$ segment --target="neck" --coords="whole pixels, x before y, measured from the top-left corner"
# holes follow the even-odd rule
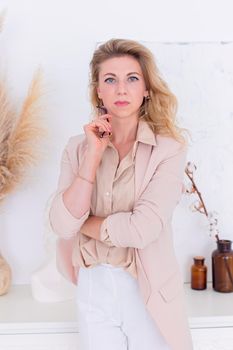
[[[120,144],[126,144],[135,141],[136,139],[138,124],[138,119],[139,118],[130,120],[125,119],[117,120],[113,118],[112,121],[112,126],[113,134],[111,142],[117,145]]]

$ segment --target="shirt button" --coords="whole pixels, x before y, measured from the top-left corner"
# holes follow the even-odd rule
[[[110,192],[106,192],[106,196],[109,196],[110,194]]]

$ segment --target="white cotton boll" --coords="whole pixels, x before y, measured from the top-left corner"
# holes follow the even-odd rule
[[[210,211],[208,214],[208,219],[210,224],[215,225],[219,224],[218,223],[218,213],[215,211]]]
[[[187,170],[189,174],[193,174],[197,168],[195,164],[191,162],[188,162],[186,167],[186,171]]]
[[[201,204],[199,200],[197,200],[191,204],[190,207],[191,211],[195,212],[196,211],[197,211]]]
[[[217,236],[219,232],[218,231],[216,227],[215,227],[211,229],[210,228],[208,234],[210,238],[214,241],[216,241],[216,234]]]
[[[184,185],[185,189],[185,193],[184,191],[185,194],[189,194],[193,193],[193,184],[190,182]]]

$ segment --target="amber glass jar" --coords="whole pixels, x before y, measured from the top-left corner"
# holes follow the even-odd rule
[[[191,288],[197,290],[201,290],[206,289],[207,285],[207,267],[204,263],[205,258],[202,256],[196,256],[192,259],[194,259],[194,263],[191,267]]]
[[[218,240],[217,243],[217,249],[212,252],[212,281],[213,289],[218,292],[233,292],[233,252],[231,248],[232,241],[228,240]]]

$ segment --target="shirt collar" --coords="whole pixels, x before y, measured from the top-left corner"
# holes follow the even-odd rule
[[[138,124],[136,138],[135,143],[140,142],[155,146],[157,145],[156,138],[154,133],[147,122],[139,119]],[[111,145],[111,140],[110,143]]]
[[[136,137],[135,143],[134,143],[132,151],[132,161],[135,157],[136,151],[138,143],[139,142],[150,145],[154,146],[158,145],[157,144],[154,132],[152,130],[149,125],[145,120],[141,120],[139,119]]]
[[[137,147],[138,142],[139,142],[150,145],[155,146],[157,145],[156,138],[154,133],[147,122],[144,120],[139,119],[138,124],[137,130],[136,139],[133,146],[131,156],[132,161],[135,157],[135,155]],[[110,141],[109,146],[114,148],[111,142]]]
[[[136,141],[140,141],[140,142],[155,146],[157,145],[155,135],[154,133],[147,122],[144,120],[140,120],[139,118],[137,133],[136,137]]]

